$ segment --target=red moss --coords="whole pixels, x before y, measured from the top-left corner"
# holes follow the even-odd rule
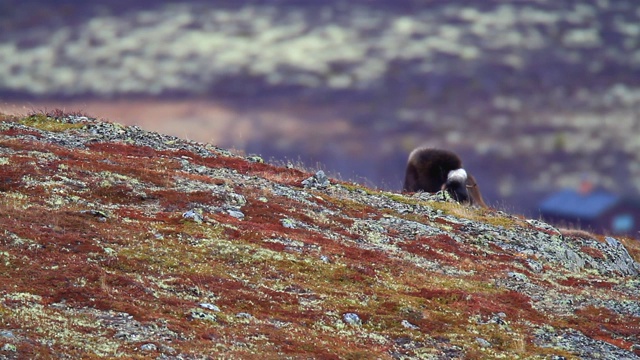
[[[11,137],[25,136],[33,136],[37,138],[41,138],[43,137],[39,132],[32,130],[28,129],[14,128],[8,128],[10,129],[5,129],[1,131],[0,130],[0,134]]]
[[[194,206],[201,205],[221,205],[222,201],[218,195],[208,191],[199,191],[187,192],[168,189],[160,189],[162,190],[152,191],[147,194],[152,198],[158,200],[165,210],[170,211],[179,211],[186,210]]]
[[[455,223],[449,221],[443,218],[438,217],[434,219],[434,222],[442,224],[450,227],[454,229],[455,230],[459,230],[462,226],[462,225]]]
[[[591,247],[587,246],[583,246],[580,251],[594,258],[595,259],[599,259],[603,260],[607,258],[606,257],[602,251],[598,249]]]
[[[109,142],[105,142],[101,143],[90,143],[86,146],[93,151],[108,154],[112,154],[117,156],[121,158],[132,157],[159,157],[159,152],[150,147],[138,145],[132,145],[119,143]]]
[[[588,306],[575,311],[575,316],[568,320],[568,325],[573,328],[582,332],[586,335],[612,344],[622,348],[629,349],[633,343],[624,339],[635,338],[640,332],[640,318],[624,316],[619,315],[608,309],[591,306]]]
[[[250,173],[255,174],[266,171],[271,171],[272,166],[263,163],[251,162],[243,158],[232,156],[223,156],[221,155],[208,157],[204,157],[194,153],[184,150],[179,150],[175,151],[171,150],[158,151],[159,154],[173,158],[177,158],[184,157],[188,158],[191,163],[198,165],[206,166],[212,168],[224,168],[233,169],[242,174],[246,174]]]
[[[99,199],[104,203],[111,204],[127,204],[138,203],[143,200],[140,196],[134,193],[132,187],[126,184],[114,184],[106,186],[101,186],[96,184],[92,186],[91,195]]]
[[[125,218],[141,221],[156,221],[159,220],[155,217],[147,215],[144,211],[131,207],[121,207],[114,210],[114,215]]]
[[[16,158],[11,158],[12,165],[0,165],[0,191],[14,191],[23,187],[24,185],[23,178],[28,175],[31,176],[38,173],[37,169],[34,165],[26,163],[19,164],[14,162]]]
[[[469,315],[478,314],[485,316],[490,316],[496,313],[503,312],[507,314],[510,318],[522,318],[538,322],[540,321],[540,316],[531,306],[528,297],[515,291],[510,291],[495,293],[471,293],[456,289],[433,288],[435,289],[422,288],[417,292],[408,293],[408,295],[419,297],[453,309],[457,309]]]
[[[468,245],[457,242],[448,235],[436,235],[428,237],[419,237],[414,240],[403,241],[398,244],[400,248],[413,254],[432,260],[436,260],[448,264],[460,264],[464,258],[474,257],[472,250],[468,249]]]
[[[603,281],[592,279],[577,278],[573,277],[569,277],[565,279],[559,280],[558,279],[558,283],[564,286],[575,288],[583,288],[588,287],[601,288],[605,288],[609,289],[616,285],[610,282]]]
[[[419,291],[407,293],[407,295],[419,297],[428,300],[432,300],[438,303],[443,304],[449,304],[461,301],[463,301],[467,294],[460,290],[454,290],[438,288],[421,288]]]
[[[475,313],[479,313],[485,315],[491,315],[500,312],[506,313],[509,318],[519,319],[520,318],[538,322],[540,321],[540,314],[532,308],[529,297],[516,291],[509,290],[504,292],[481,294],[477,293],[473,294],[471,301],[472,306],[469,308]]]

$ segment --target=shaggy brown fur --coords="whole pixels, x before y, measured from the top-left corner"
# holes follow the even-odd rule
[[[466,172],[462,167],[462,162],[458,155],[452,152],[447,150],[428,148],[423,148],[414,149],[410,155],[407,164],[403,188],[403,192],[414,192],[421,191],[434,193],[441,190],[445,190],[455,199],[461,203],[466,203],[483,207],[487,207],[483,199],[477,183],[474,177]]]

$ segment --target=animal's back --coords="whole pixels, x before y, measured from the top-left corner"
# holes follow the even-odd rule
[[[448,173],[453,170],[459,169],[463,166],[460,159],[455,153],[446,150],[429,148],[416,148],[410,155],[407,164],[405,176],[405,181],[403,187],[403,191],[412,192],[420,191],[431,192],[436,192],[442,189],[442,185],[446,182]]]

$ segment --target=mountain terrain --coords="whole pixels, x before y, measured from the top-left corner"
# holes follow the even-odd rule
[[[0,359],[49,358],[262,359],[266,358],[373,359],[640,359],[640,246],[636,240],[595,235],[582,231],[556,229],[548,224],[490,209],[469,208],[449,201],[438,194],[399,194],[326,177],[322,171],[309,170],[287,162],[268,164],[259,156],[241,156],[214,145],[192,141],[59,110],[42,113],[0,116]]]
[[[424,144],[456,150],[479,180],[490,204],[536,218],[540,199],[559,188],[574,187],[587,176],[596,184],[633,198],[640,194],[640,120],[640,8],[635,0],[562,1],[540,0],[496,1],[474,0],[452,2],[419,0],[382,1],[180,1],[9,1],[0,3],[0,96],[2,102],[27,101],[38,111],[49,105],[45,101],[58,101],[55,107],[77,109],[77,104],[98,100],[101,115],[181,137],[194,134],[199,140],[238,149],[276,159],[297,157],[307,166],[325,164],[335,177],[362,180],[381,189],[399,191],[406,155],[415,147]],[[176,111],[165,111],[169,99],[178,102]],[[130,115],[144,106],[144,118]]]

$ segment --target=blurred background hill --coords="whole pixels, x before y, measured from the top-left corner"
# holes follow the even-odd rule
[[[486,0],[446,1],[395,0],[383,1],[111,1],[107,3],[80,1],[4,1],[0,3],[0,112],[22,112],[56,107],[83,112],[117,121],[263,156],[267,160],[302,162],[309,168],[321,167],[335,176],[399,192],[407,155],[414,147],[425,144],[451,149],[461,154],[467,169],[477,177],[488,203],[507,211],[538,217],[541,199],[563,188],[577,188],[586,177],[597,188],[603,188],[627,198],[636,198],[640,188],[640,3],[635,0],[562,1],[548,0],[490,1]]]

